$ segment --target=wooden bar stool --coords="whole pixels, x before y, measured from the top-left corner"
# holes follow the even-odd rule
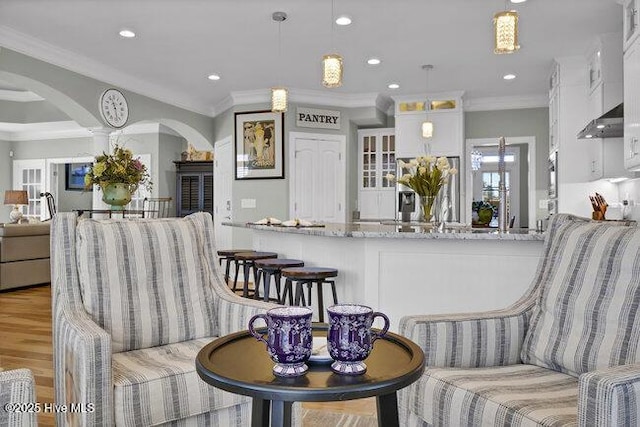
[[[226,261],[225,272],[224,279],[225,277],[225,283],[229,284],[230,270],[231,263],[235,263],[235,275],[233,289],[235,292],[237,285],[237,281],[239,273],[239,265],[235,259],[234,255],[237,253],[241,253],[252,252],[252,249],[232,249],[230,250],[218,250],[217,254],[219,257],[219,263],[221,266],[223,261]]]
[[[250,270],[253,269],[254,285],[254,293],[257,292],[259,281],[257,269],[255,265],[255,261],[260,260],[277,258],[277,253],[271,252],[260,252],[253,251],[249,252],[236,253],[234,257],[237,263],[241,263],[243,267],[244,277],[243,294],[242,296],[246,298],[249,297],[248,279]]]
[[[260,260],[256,260],[255,265],[258,269],[258,276],[262,272],[263,297],[264,301],[269,301],[271,277],[273,277],[275,281],[277,297],[277,302],[282,304],[280,289],[281,291],[281,270],[284,268],[299,267],[303,267],[305,263],[301,260],[291,259],[264,259]],[[255,299],[260,299],[257,285],[254,295]]]
[[[312,306],[312,284],[317,283],[318,311],[319,322],[324,322],[324,306],[322,284],[331,284],[333,300],[334,305],[338,303],[335,281],[326,279],[338,276],[338,270],[333,268],[311,267],[295,267],[293,268],[284,268],[281,272],[282,276],[286,278],[282,299],[282,303],[288,296],[290,305],[305,305]],[[293,282],[296,282],[295,301],[292,301],[292,288]],[[307,284],[308,298],[308,305],[306,302],[303,285]]]

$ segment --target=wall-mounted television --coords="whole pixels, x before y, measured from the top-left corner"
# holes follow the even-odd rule
[[[91,163],[65,163],[65,190],[70,191],[92,191],[92,188],[85,190],[84,181],[85,176],[89,171],[91,167]]]

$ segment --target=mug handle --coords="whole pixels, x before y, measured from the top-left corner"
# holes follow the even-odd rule
[[[258,319],[263,319],[268,325],[268,319],[266,315],[267,314],[257,314],[252,317],[249,321],[248,327],[250,334],[254,336],[257,340],[264,342],[266,344],[268,344],[264,337],[264,335],[260,334],[255,330],[254,326],[254,322]]]
[[[371,332],[371,342],[373,343],[376,339],[381,338],[387,333],[389,328],[390,324],[389,318],[383,313],[379,312],[374,312],[373,315],[373,319],[375,319],[375,317],[382,317],[384,320],[384,326],[380,332]]]

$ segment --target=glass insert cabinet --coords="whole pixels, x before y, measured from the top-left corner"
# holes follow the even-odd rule
[[[358,203],[361,219],[395,219],[395,183],[386,179],[386,174],[396,174],[396,153],[395,132],[393,128],[382,128],[378,129],[358,130],[358,147],[359,159],[358,164],[359,198]]]

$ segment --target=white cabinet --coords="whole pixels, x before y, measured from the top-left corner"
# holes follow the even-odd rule
[[[414,157],[429,154],[440,156],[460,156],[462,151],[462,117],[461,113],[451,112],[432,112],[427,115],[425,113],[421,114],[416,114],[396,116],[396,132],[398,143],[398,157]],[[433,123],[433,137],[426,139],[422,137],[422,123],[427,119]]]
[[[640,5],[640,0],[624,0],[623,7],[624,20],[623,25],[623,40],[625,53],[638,36],[638,27],[639,21],[638,12]]]
[[[389,173],[396,174],[396,137],[393,128],[358,130],[358,158],[359,202],[360,218],[365,219],[395,219],[395,183],[384,178]]]
[[[464,144],[464,122],[462,104],[462,92],[448,92],[419,95],[394,97],[395,105],[395,131],[397,143],[396,153],[398,157],[414,157],[429,154],[440,156],[462,156]],[[433,123],[433,136],[429,138],[422,138],[422,123],[427,120]]]
[[[626,51],[624,57],[624,163],[626,168],[633,171],[640,170],[640,62],[640,39],[637,39]]]

